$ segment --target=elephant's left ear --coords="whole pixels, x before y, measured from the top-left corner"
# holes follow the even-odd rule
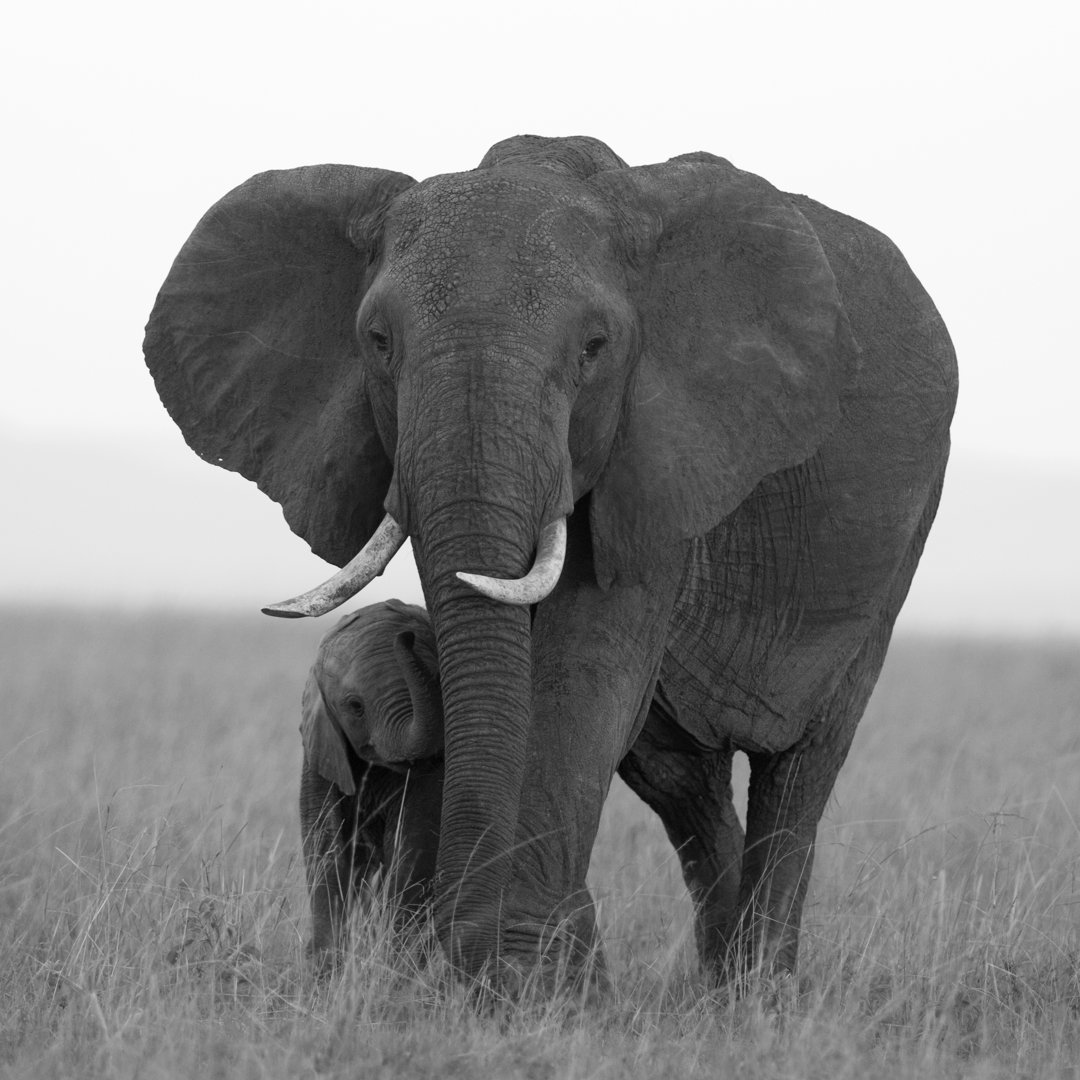
[[[640,321],[641,355],[623,421],[607,466],[592,494],[591,516],[597,574],[601,585],[642,580],[665,548],[680,539],[704,534],[732,512],[764,476],[809,458],[838,423],[840,394],[857,372],[858,355],[829,262],[811,225],[782,193],[760,178],[711,155],[695,155],[663,164],[601,173],[591,181],[607,195],[630,234],[627,241],[633,252],[630,284]]]

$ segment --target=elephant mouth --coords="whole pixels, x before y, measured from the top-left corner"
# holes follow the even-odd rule
[[[444,755],[441,753],[434,757],[420,759],[416,759],[407,763],[406,772],[415,772],[419,775],[427,775],[435,772],[442,768],[444,764]]]
[[[405,777],[413,772],[419,775],[428,775],[442,768],[444,763],[444,756],[441,751],[438,755],[422,758],[404,760],[386,761],[372,755],[365,755],[363,759],[369,764]]]

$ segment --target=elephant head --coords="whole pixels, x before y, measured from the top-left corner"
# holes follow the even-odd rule
[[[433,630],[424,610],[392,599],[347,615],[322,639],[303,694],[301,733],[304,753],[300,792],[301,830],[313,917],[311,953],[325,958],[340,941],[353,898],[381,869],[399,924],[418,915],[429,897],[436,861],[441,810],[443,725]]]
[[[355,790],[349,765],[350,757],[403,772],[411,763],[441,757],[443,746],[443,720],[434,637],[424,609],[391,600],[361,609],[341,619],[322,640],[304,690],[302,733],[305,751],[320,773],[348,795]]]
[[[316,553],[349,571],[287,608],[289,613],[321,613],[378,573],[403,536],[409,535],[437,639],[445,722],[445,787],[435,923],[453,961],[472,974],[511,946],[507,918],[524,928],[542,926],[545,912],[515,913],[506,897],[521,809],[529,732],[550,722],[533,700],[535,687],[578,645],[531,624],[530,610],[551,589],[634,590],[666,575],[687,544],[729,515],[764,476],[806,459],[837,424],[840,395],[854,374],[858,357],[829,263],[803,213],[766,181],[705,153],[632,169],[596,139],[517,137],[493,146],[475,170],[416,182],[399,173],[334,164],[259,174],[228,194],[203,217],[173,265],[149,321],[144,351],[162,400],[200,457],[254,479]],[[606,788],[636,717],[620,705],[617,731],[591,784]],[[573,512],[574,539],[563,566],[563,521]]]

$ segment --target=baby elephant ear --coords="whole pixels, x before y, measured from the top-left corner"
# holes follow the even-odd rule
[[[355,795],[356,787],[349,763],[346,746],[342,733],[327,709],[313,668],[309,674],[302,697],[302,719],[300,729],[306,759],[319,775],[332,783],[345,795]]]
[[[143,350],[160,397],[190,446],[208,462],[241,473],[281,505],[290,527],[324,558],[339,565],[350,559],[378,526],[392,465],[377,435],[355,344],[354,322],[375,254],[382,214],[396,195],[415,182],[400,173],[341,165],[322,165],[258,174],[228,194],[207,212],[179,253],[159,293],[147,327]]]
[[[857,371],[857,353],[831,268],[812,227],[784,195],[761,178],[737,169],[723,159],[701,154],[659,165],[600,173],[591,182],[608,194],[630,234],[630,285],[639,316],[641,339],[639,366],[612,454],[591,499],[591,520],[599,584],[645,580],[663,552],[681,539],[704,534],[734,510],[764,476],[809,458],[838,423],[840,395]]]

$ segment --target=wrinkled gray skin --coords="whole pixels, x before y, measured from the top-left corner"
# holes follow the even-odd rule
[[[399,926],[418,916],[430,898],[437,853],[443,782],[443,721],[439,693],[434,635],[425,610],[393,600],[367,607],[343,618],[322,640],[303,693],[301,732],[304,750],[300,792],[301,831],[312,911],[311,954],[323,962],[341,947],[351,905],[381,869]]]
[[[476,170],[416,181],[396,172],[334,165],[260,174],[227,195],[201,221],[168,275],[149,322],[144,351],[164,404],[203,458],[256,480],[316,552],[341,566],[357,552],[387,510],[409,535],[437,637],[445,715],[445,780],[434,920],[447,955],[468,975],[484,972],[511,985],[539,960],[579,967],[597,937],[586,873],[602,805],[616,769],[664,820],[696,905],[698,951],[714,973],[755,964],[791,970],[818,821],[876,678],[939,501],[956,390],[954,350],[937,311],[895,246],[872,228],[703,152],[631,169],[600,141],[519,136],[495,145]],[[528,571],[542,527],[570,513],[567,558],[555,591],[529,611],[473,593],[457,571],[516,578]],[[752,764],[745,838],[732,809],[729,769],[736,749]]]

